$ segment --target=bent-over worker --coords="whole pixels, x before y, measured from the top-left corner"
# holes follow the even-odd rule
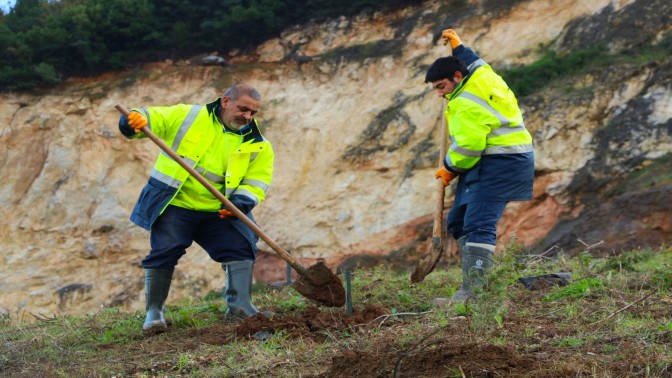
[[[534,157],[532,137],[526,128],[515,95],[501,77],[471,49],[463,45],[454,29],[446,29],[441,33],[445,44],[450,43],[454,55],[440,58],[431,65],[426,74],[425,82],[430,83],[440,96],[449,100],[445,109],[445,116],[450,137],[450,144],[442,167],[434,174],[447,186],[454,178],[459,177],[453,206],[447,216],[447,231],[458,241],[463,275],[461,286],[450,299],[454,302],[462,302],[474,297],[474,289],[482,286],[487,272],[493,266],[496,243],[496,226],[508,202],[531,200],[534,175]]]
[[[224,293],[228,305],[227,318],[237,320],[253,316],[259,312],[251,302],[252,270],[256,255],[258,237],[211,193],[166,153],[161,151],[131,215],[131,221],[150,231],[150,252],[142,261],[145,279],[146,315],[143,330],[152,332],[167,330],[164,309],[175,267],[193,241],[199,244],[215,262],[220,263],[226,274]],[[272,179],[274,155],[270,142],[264,138],[254,117],[260,108],[261,96],[255,88],[245,84],[229,87],[221,98],[204,105],[188,105],[160,106],[132,109],[128,116],[120,116],[119,125],[121,133],[130,139],[143,138],[142,127],[147,127],[223,194],[243,213],[253,220],[251,212],[264,198]]]

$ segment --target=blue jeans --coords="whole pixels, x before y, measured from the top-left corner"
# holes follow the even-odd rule
[[[447,231],[457,240],[463,236],[467,237],[466,242],[471,243],[479,243],[492,245],[496,245],[496,226],[508,202],[506,201],[481,201],[468,203],[460,206],[454,206],[450,211],[447,217]]]
[[[190,210],[174,206],[168,206],[155,222],[152,227],[150,237],[151,250],[141,263],[145,269],[174,269],[181,257],[186,253],[186,249],[194,242],[201,246],[215,262],[224,262],[248,260],[255,260],[255,249],[245,237],[231,225],[231,221],[219,218],[219,212],[202,212]]]

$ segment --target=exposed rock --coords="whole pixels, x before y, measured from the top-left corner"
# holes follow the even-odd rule
[[[76,284],[72,284],[59,288],[55,292],[58,298],[58,306],[60,311],[66,310],[71,305],[73,305],[80,308],[82,303],[89,299],[91,299],[89,294],[92,290],[93,286],[92,284],[82,284],[78,283]]]
[[[144,306],[142,259],[149,249],[149,234],[127,220],[159,150],[150,141],[126,140],[117,131],[118,114],[113,105],[142,106],[208,102],[221,95],[230,84],[246,82],[261,90],[263,101],[259,119],[265,136],[273,143],[276,156],[275,176],[266,201],[254,211],[258,223],[270,236],[308,267],[321,258],[331,267],[354,268],[384,263],[404,270],[427,250],[431,228],[439,131],[443,124],[444,100],[437,98],[424,83],[424,69],[446,51],[438,36],[447,24],[457,29],[463,39],[498,70],[541,57],[540,44],[558,46],[563,52],[610,40],[610,50],[643,48],[641,44],[662,42],[669,31],[669,2],[658,0],[610,0],[578,1],[521,0],[504,2],[460,2],[452,9],[442,2],[428,2],[390,14],[372,13],[289,29],[258,48],[254,54],[230,53],[228,61],[265,64],[235,64],[226,68],[159,62],[145,66],[142,74],[114,73],[36,95],[0,94],[0,166],[5,184],[0,188],[0,242],[1,306],[13,317],[33,313],[81,313],[99,310],[101,304],[140,311]],[[650,248],[670,241],[670,153],[672,146],[670,56],[642,65],[617,62],[607,68],[591,68],[563,81],[563,88],[547,89],[519,100],[536,145],[536,177],[533,201],[510,204],[499,226],[499,250],[514,240],[529,248],[553,248],[571,253],[585,249],[583,243],[606,241],[594,251],[604,254],[635,247]],[[224,284],[224,271],[197,246],[192,246],[178,264],[168,301],[220,291]],[[285,280],[285,264],[262,242],[255,273],[257,281]],[[626,36],[622,28],[637,28],[636,35]],[[446,195],[446,209],[451,205],[452,190]]]
[[[201,57],[197,60],[199,65],[208,66],[228,66],[229,64],[224,58],[216,55],[207,55],[202,57]]]

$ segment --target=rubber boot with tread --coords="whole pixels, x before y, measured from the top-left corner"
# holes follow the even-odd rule
[[[225,318],[230,321],[240,321],[250,317],[254,316],[260,312],[251,302],[252,279],[253,261],[252,260],[241,261],[222,263],[222,266],[226,274],[225,286],[223,294],[226,299],[228,306],[227,312],[225,314]],[[269,312],[262,312],[264,316],[269,317],[273,314]]]
[[[451,302],[456,303],[463,303],[469,300],[475,299],[474,289],[482,287],[488,270],[494,265],[493,252],[485,248],[474,246],[467,246],[466,242],[463,251],[462,260],[463,280],[461,288],[451,297]]]
[[[165,302],[169,292],[173,273],[173,270],[167,269],[145,269],[145,285],[146,307],[146,318],[143,325],[143,331],[147,333],[159,333],[167,331],[168,326],[165,317]]]

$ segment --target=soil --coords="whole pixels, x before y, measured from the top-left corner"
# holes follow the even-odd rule
[[[305,339],[317,344],[345,331],[375,335],[375,345],[361,347],[351,344],[334,353],[329,365],[324,367],[321,372],[303,375],[311,378],[356,377],[537,377],[557,378],[572,376],[591,376],[590,372],[598,371],[613,377],[638,376],[638,366],[644,369],[655,360],[655,356],[645,356],[640,353],[641,348],[632,339],[605,340],[603,344],[594,344],[576,348],[569,348],[558,345],[557,339],[575,336],[577,329],[560,326],[552,316],[522,317],[510,314],[504,315],[501,328],[486,334],[478,334],[471,330],[470,319],[463,317],[451,318],[447,325],[438,328],[430,322],[405,349],[399,349],[398,337],[409,324],[380,305],[368,304],[354,310],[350,317],[343,312],[310,307],[292,315],[267,317],[260,314],[238,323],[219,323],[204,328],[183,330],[164,338],[144,338],[148,342],[142,348],[147,351],[159,351],[178,340],[183,348],[204,343],[223,346],[235,339],[264,340],[282,331],[285,337]],[[512,306],[537,307],[545,290],[530,291],[521,288]],[[507,335],[529,335],[509,338],[506,346],[496,344],[497,337]],[[612,350],[617,345],[619,358],[614,359],[614,354],[600,350]],[[672,376],[672,366],[665,371],[660,376]],[[130,374],[141,372],[147,367],[141,367]],[[669,311],[658,316],[670,316]]]
[[[167,376],[190,376],[192,365],[181,365],[176,356],[190,356],[196,369],[212,366],[214,370],[226,365],[226,359],[237,354],[226,347],[234,343],[266,344],[275,349],[273,341],[298,340],[309,349],[326,349],[315,356],[300,350],[294,354],[287,349],[287,359],[263,368],[250,363],[250,371],[224,370],[231,376],[286,376],[272,368],[284,364],[296,366],[302,377],[317,378],[356,377],[544,377],[548,378],[581,377],[672,377],[672,365],[650,348],[652,344],[665,348],[672,343],[672,332],[651,330],[647,333],[629,334],[615,332],[610,322],[593,323],[560,321],[554,314],[559,310],[542,299],[552,285],[538,285],[529,290],[519,283],[509,287],[508,312],[503,313],[500,320],[480,329],[472,317],[459,316],[448,318],[442,323],[428,313],[444,311],[455,315],[455,310],[437,307],[422,313],[398,313],[377,303],[361,303],[348,315],[345,310],[314,306],[298,309],[263,308],[264,313],[275,312],[272,316],[257,315],[239,322],[228,321],[221,313],[219,322],[197,327],[176,327],[170,324],[166,333],[134,337],[121,343],[113,342],[97,345],[96,358],[113,363],[105,371],[114,370],[118,377],[162,376],[154,373],[168,372]],[[45,360],[32,364],[0,359],[0,367],[11,376],[57,376],[46,372],[67,371],[56,362]],[[666,306],[654,306],[652,301],[627,308],[626,312],[632,316],[659,320],[661,324],[668,324],[672,313]],[[94,376],[85,374],[91,361],[82,361],[82,366],[67,365],[72,376]],[[587,306],[580,311],[596,311],[605,319],[602,309]],[[649,353],[641,353],[647,344]]]
[[[617,340],[605,340],[603,345],[587,345],[574,349],[559,345],[557,339],[575,336],[577,329],[560,326],[551,316],[525,317],[508,314],[503,317],[501,328],[487,334],[478,334],[470,329],[470,320],[464,317],[451,318],[448,324],[439,328],[432,324],[427,324],[427,329],[419,332],[415,342],[405,349],[399,349],[398,337],[408,325],[401,316],[395,316],[389,309],[371,304],[353,310],[351,317],[339,311],[324,311],[317,307],[310,307],[293,316],[277,316],[270,318],[258,315],[235,325],[213,326],[206,330],[193,331],[194,342],[217,344],[227,343],[233,337],[254,340],[265,332],[271,336],[282,330],[287,337],[299,337],[319,343],[334,334],[347,330],[364,334],[368,332],[387,335],[376,342],[376,346],[360,349],[353,345],[336,352],[325,371],[308,377],[315,378],[348,377],[552,377],[585,376],[590,372],[601,371],[608,376],[637,376],[637,369],[651,363],[641,358],[637,343],[627,339]],[[534,313],[543,313],[541,297],[547,289],[529,291],[521,287],[512,306],[535,308]],[[500,335],[527,335],[508,338],[506,345],[499,345],[495,342]],[[613,353],[601,352],[612,348],[618,344],[618,353],[622,358],[614,359]],[[228,327],[235,327],[233,332]]]
[[[454,372],[473,377],[507,376],[518,366],[525,363],[524,359],[511,349],[492,345],[483,345],[475,343],[464,344],[449,340],[439,340],[430,345],[417,350],[394,353],[387,352],[385,355],[347,350],[341,355],[333,358],[331,370],[318,377],[341,377],[345,376],[368,377],[383,377],[387,375],[409,377],[443,377],[450,373],[450,366],[455,366]]]
[[[349,316],[344,313],[321,312],[317,307],[310,307],[297,316],[277,317],[268,318],[260,314],[245,320],[238,324],[235,330],[236,335],[240,337],[254,337],[263,331],[274,333],[280,330],[284,330],[290,335],[297,336],[310,337],[320,339],[322,338],[320,331],[346,329],[350,327],[365,325],[372,322],[376,319],[389,314],[389,311],[383,307],[373,305],[369,305],[358,311],[353,311],[353,314]]]
[[[100,344],[97,354],[114,356],[117,366],[122,365],[121,376],[136,377],[155,372],[175,372],[175,356],[203,349],[203,344],[221,346],[246,340],[255,343],[264,343],[281,334],[283,338],[302,339],[308,345],[318,346],[322,343],[331,343],[335,348],[321,360],[307,365],[302,376],[312,378],[357,377],[543,377],[551,378],[596,376],[615,377],[647,376],[672,377],[672,365],[664,365],[665,370],[649,376],[647,368],[658,362],[655,356],[641,353],[641,340],[626,335],[600,339],[582,346],[568,348],[557,341],[578,335],[580,325],[558,323],[541,301],[545,289],[529,291],[521,286],[510,304],[511,308],[527,308],[533,316],[524,316],[514,310],[502,316],[501,326],[477,333],[472,326],[472,319],[462,316],[451,318],[441,326],[434,320],[423,321],[424,314],[397,314],[382,306],[370,303],[353,309],[351,316],[342,311],[313,306],[283,314],[281,310],[269,317],[260,314],[239,322],[228,322],[222,313],[221,321],[202,327],[174,328],[171,324],[166,333],[141,336],[127,343]],[[643,316],[667,319],[672,313],[666,309],[651,311],[634,306],[627,311]],[[221,356],[203,355],[196,360],[201,367],[222,364]],[[408,330],[409,325],[417,328],[416,338],[399,342],[401,337],[413,336]],[[655,341],[664,345],[672,342],[672,336],[660,334],[663,339]],[[179,367],[180,376],[189,376],[189,368]],[[40,363],[40,372],[51,371],[49,365]],[[440,307],[429,311],[443,311]],[[348,338],[349,333],[358,337]],[[507,343],[497,342],[505,338]]]
[[[307,269],[307,277],[301,276],[292,286],[305,297],[325,306],[332,307],[340,307],[344,305],[346,301],[346,296],[344,287],[340,279],[328,268],[324,262],[319,262]]]

